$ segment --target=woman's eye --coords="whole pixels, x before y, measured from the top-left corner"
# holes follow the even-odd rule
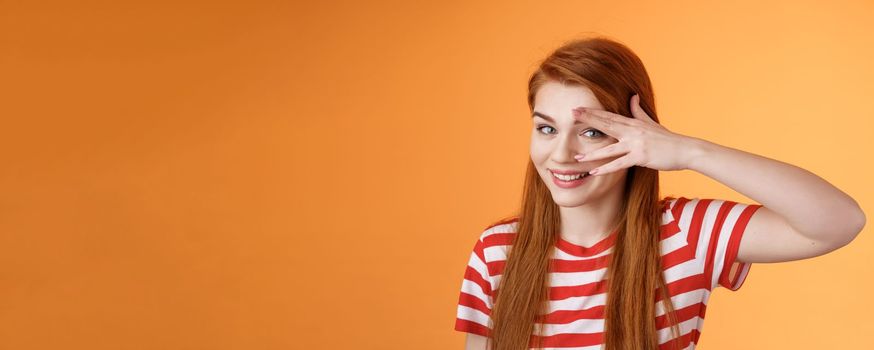
[[[541,133],[544,134],[550,134],[554,133],[554,132],[554,128],[548,125],[540,125],[535,128]],[[583,135],[589,132],[593,132],[596,133],[595,136],[589,136],[589,138],[599,138],[604,136],[606,135],[602,132],[596,129],[588,129],[580,133]],[[552,129],[553,131],[549,131],[545,132],[544,131],[545,128]]]
[[[596,129],[589,129],[585,131],[582,133],[591,132],[589,131],[595,132],[600,136],[594,136],[596,137],[600,137],[604,135],[604,133]]]
[[[543,128],[547,128],[554,129],[550,126],[546,125],[541,125],[537,127],[536,130],[541,131],[539,132],[543,133]],[[550,133],[545,133],[548,134]]]

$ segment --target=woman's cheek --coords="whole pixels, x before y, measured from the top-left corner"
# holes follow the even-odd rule
[[[548,146],[540,142],[532,142],[530,148],[530,152],[532,159],[536,161],[541,160],[548,155],[549,149],[548,151]]]

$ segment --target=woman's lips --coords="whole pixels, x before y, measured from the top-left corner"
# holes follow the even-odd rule
[[[562,180],[557,177],[550,170],[550,173],[554,183],[561,188],[574,188],[579,186],[588,181],[587,179],[591,176],[587,172],[581,173],[584,175],[577,179],[568,181]]]

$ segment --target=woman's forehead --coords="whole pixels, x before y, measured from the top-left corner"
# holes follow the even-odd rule
[[[601,109],[602,105],[589,87],[578,85],[562,84],[557,82],[550,81],[541,86],[535,94],[535,106],[551,107],[559,104],[566,105],[581,106]]]
[[[533,116],[547,116],[552,118],[545,118],[546,119],[565,120],[569,121],[573,119],[572,109],[578,107],[588,107],[598,109],[603,109],[603,107],[590,89],[587,86],[563,84],[556,82],[550,81],[541,86],[535,95],[534,112]]]

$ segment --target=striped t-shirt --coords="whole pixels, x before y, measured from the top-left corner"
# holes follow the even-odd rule
[[[656,322],[662,349],[679,340],[681,349],[694,349],[701,334],[707,304],[711,291],[719,285],[734,291],[739,289],[748,275],[751,264],[735,260],[743,233],[750,218],[761,205],[740,203],[728,200],[675,197],[668,196],[662,200],[662,223],[660,231],[662,261],[667,288],[678,317],[681,338],[673,340],[659,292],[656,298]],[[588,248],[564,240],[558,235],[549,273],[549,313],[545,316],[543,333],[532,334],[531,345],[536,337],[542,337],[544,348],[579,349],[591,350],[600,349],[603,343],[604,317],[606,298],[606,266],[616,237],[615,232]],[[454,330],[472,333],[488,337],[492,328],[490,315],[493,305],[493,295],[499,284],[510,244],[518,223],[517,217],[496,223],[486,228],[474,246],[462,281]]]

